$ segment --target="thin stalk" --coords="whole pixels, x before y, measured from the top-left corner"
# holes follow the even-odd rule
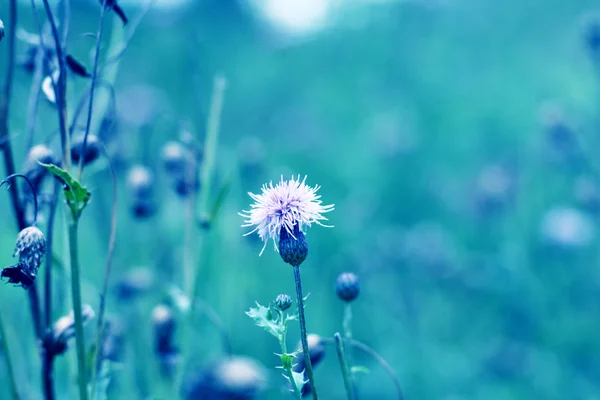
[[[50,24],[52,35],[54,39],[56,52],[59,63],[59,75],[57,83],[53,81],[56,100],[56,105],[58,109],[58,115],[62,150],[64,167],[69,170],[71,166],[70,145],[70,141],[67,130],[67,112],[66,91],[67,83],[66,76],[67,72],[65,62],[65,55],[63,49],[62,41],[50,6],[48,0],[43,0],[44,5],[48,20]]]
[[[224,94],[226,87],[226,79],[220,75],[214,77],[212,91],[204,144],[204,157],[200,171],[201,176],[200,180],[202,187],[198,198],[200,215],[208,215],[210,208],[209,204],[213,178],[216,165],[216,158],[219,136],[220,124],[224,98]],[[197,283],[197,271],[194,269],[185,274],[190,277],[191,282],[190,293],[192,302],[195,298],[198,290]],[[201,236],[201,241],[199,247],[198,259],[202,261],[203,252],[206,246],[207,241],[206,234]],[[193,225],[197,218],[193,218]],[[212,218],[212,216],[207,217]]]
[[[43,349],[42,368],[42,380],[44,395],[44,400],[54,400],[55,398],[54,390],[53,373],[54,355],[46,349]]]
[[[50,211],[48,219],[46,237],[47,250],[44,287],[45,313],[44,319],[46,330],[51,328],[52,322],[52,286],[53,252],[53,231],[59,192],[61,188],[59,181],[55,179],[53,183],[53,192],[50,207]]]
[[[96,399],[96,379],[102,365],[102,350],[103,346],[105,329],[104,322],[105,307],[109,281],[116,239],[117,221],[117,183],[116,172],[113,164],[105,148],[103,146],[105,155],[109,161],[113,190],[111,227],[105,269],[104,281],[100,299],[97,328],[97,336],[96,345],[95,364],[92,368],[91,384],[92,386],[92,399]]]
[[[339,333],[335,333],[334,337],[335,339],[337,352],[341,368],[348,400],[354,400],[355,398],[352,380],[345,354],[343,345],[341,337]]]
[[[318,396],[315,385],[307,338],[307,333],[304,309],[304,302],[301,278],[300,273],[300,266],[293,266],[296,289],[297,297],[299,320],[301,331],[301,340],[303,352],[306,364],[306,370],[311,388],[312,395],[314,400],[318,400]]]
[[[15,64],[15,48],[17,15],[17,0],[10,0],[9,7],[9,17],[7,21],[7,36],[6,40],[8,44],[7,69],[2,92],[0,99],[0,144],[3,155],[6,175],[11,175],[15,173],[15,167],[9,132],[9,118],[10,104],[12,97],[12,92]],[[26,227],[24,213],[19,200],[18,187],[15,185],[10,187],[10,197],[17,222],[20,231]]]
[[[41,86],[43,78],[43,73],[45,54],[44,48],[40,45],[36,51],[35,62],[35,68],[28,101],[28,111],[25,146],[25,155],[27,155],[33,144],[38,111],[39,102],[41,91]]]
[[[352,346],[362,351],[374,359],[386,372],[388,374],[394,385],[397,393],[397,400],[404,400],[403,391],[401,387],[400,383],[394,371],[384,358],[381,356],[374,350],[368,346],[358,341],[352,339],[345,341]],[[333,344],[336,342],[333,339],[327,338],[322,338],[324,343]]]
[[[78,220],[72,219],[68,225],[69,251],[71,266],[71,278],[73,310],[74,316],[76,340],[78,367],[78,381],[80,400],[88,400],[87,386],[86,359],[84,337],[82,315],[81,288],[80,287],[80,271],[78,257]]]
[[[295,396],[298,400],[302,400],[302,396],[301,392],[297,386],[293,376],[292,366],[288,366],[283,368],[285,370],[293,390]],[[282,354],[287,354],[286,333],[288,332],[284,332],[280,339],[280,343]]]
[[[218,141],[224,94],[226,87],[226,80],[222,75],[218,75],[214,78],[213,89],[206,129],[206,134],[204,148],[204,157],[201,175],[201,181],[204,189],[200,193],[200,208],[201,212],[208,213],[210,210],[209,204],[210,200],[210,191],[212,187],[212,181],[214,174]],[[213,217],[208,215],[209,218]]]
[[[53,187],[53,191],[47,227],[46,241],[47,247],[44,287],[45,311],[44,320],[46,333],[52,328],[52,279],[53,259],[52,255],[53,243],[53,230],[57,205],[58,196],[61,186],[57,180],[54,180]],[[42,347],[42,381],[45,400],[55,400],[53,375],[54,355],[46,349]]]
[[[197,191],[195,186],[196,178],[198,171],[195,153],[184,172],[185,185],[190,185],[188,194],[185,201],[184,214],[185,224],[183,258],[183,281],[182,287],[187,296],[193,296],[194,284],[194,272],[195,268],[194,255],[195,246],[194,243],[196,220],[196,215]]]
[[[207,124],[207,130],[204,145],[204,158],[201,170],[201,182],[203,188],[200,193],[199,205],[201,212],[208,211],[211,183],[214,172],[219,133],[219,129],[226,81],[224,77],[218,75],[214,79],[210,108]],[[191,324],[196,299],[198,294],[198,289],[197,271],[193,264],[183,266],[189,271],[184,270],[183,275],[189,278],[189,282],[185,282],[185,294],[189,296],[192,308],[188,313],[186,322],[183,326],[181,338],[182,346],[185,350],[183,353],[183,359],[175,380],[175,390],[181,387],[184,373],[189,361],[191,351],[188,347],[190,343],[190,335],[189,328]],[[200,242],[197,247],[198,249],[196,256],[198,260],[202,260],[208,242],[206,233],[200,237]],[[194,218],[192,224],[197,220]]]
[[[349,302],[345,304],[344,312],[343,325],[344,338],[348,339],[352,339],[352,332],[351,328],[352,314],[351,303]]]
[[[0,312],[0,344],[5,362],[6,366],[10,389],[12,400],[19,400],[20,396],[18,390],[12,362],[10,355],[5,326]]]
[[[83,161],[89,135],[92,117],[95,87],[98,75],[98,69],[101,43],[104,21],[106,7],[102,4],[100,13],[98,30],[96,37],[95,51],[91,82],[89,97],[89,101],[87,118],[85,131],[79,163],[79,180],[81,180],[83,173],[84,163]]]
[[[200,299],[196,299],[194,305],[195,303],[195,309],[204,313],[210,321],[220,332],[223,350],[228,357],[232,354],[232,348],[228,332],[221,318],[214,308],[209,305],[206,301]]]
[[[351,302],[347,302],[344,308],[343,329],[345,340],[352,340],[352,309]],[[352,352],[348,350],[348,354],[345,355],[347,367],[351,370],[353,365],[352,358]],[[354,389],[356,388],[356,384],[354,378],[352,374],[350,374],[349,377],[350,382],[353,388]],[[354,398],[357,398],[356,394],[354,393]],[[352,391],[356,392],[356,390]]]
[[[7,34],[8,50],[6,75],[0,99],[0,148],[3,154],[5,171],[7,175],[12,175],[16,172],[9,132],[9,114],[15,66],[15,48],[17,16],[17,0],[10,0],[9,7],[9,14]],[[37,338],[41,338],[41,319],[39,301],[35,284],[27,291],[32,319]],[[17,223],[18,229],[21,230],[27,227],[24,210],[20,202],[17,185],[12,185],[9,189],[11,203]]]

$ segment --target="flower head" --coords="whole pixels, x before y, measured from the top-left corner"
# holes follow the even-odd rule
[[[273,182],[263,185],[261,194],[248,193],[254,201],[249,211],[244,210],[240,215],[246,219],[243,227],[255,227],[247,235],[257,232],[264,243],[262,253],[269,239],[273,239],[276,251],[280,233],[283,229],[295,239],[293,227],[297,225],[302,233],[304,225],[309,226],[313,223],[323,226],[330,227],[320,222],[328,219],[321,214],[334,210],[334,205],[323,205],[317,192],[321,186],[311,187],[305,184],[306,177],[300,182],[300,175],[285,182],[282,176],[280,182],[273,186]]]

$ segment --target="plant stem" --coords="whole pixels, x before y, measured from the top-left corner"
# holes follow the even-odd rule
[[[84,337],[82,317],[82,308],[79,269],[78,254],[78,220],[72,217],[73,219],[68,224],[69,249],[71,266],[71,276],[72,296],[74,319],[75,324],[76,342],[78,366],[78,381],[80,400],[88,400],[87,386],[86,359]]]
[[[89,96],[89,102],[87,118],[85,132],[80,156],[79,167],[79,180],[81,181],[83,173],[84,163],[84,157],[91,124],[95,89],[98,73],[99,60],[101,41],[103,31],[104,19],[106,7],[102,4],[100,8],[101,9],[100,13],[98,30],[96,36],[95,52]]]
[[[110,235],[105,268],[104,282],[100,296],[100,300],[98,316],[97,329],[96,351],[93,365],[91,367],[91,385],[92,391],[91,395],[92,399],[96,399],[96,392],[97,384],[96,379],[102,366],[102,352],[105,332],[104,319],[106,300],[106,296],[108,291],[108,287],[116,239],[117,219],[117,180],[115,168],[105,148],[104,149],[105,155],[109,161],[113,190],[112,209]]]
[[[0,146],[3,151],[5,171],[7,175],[11,175],[15,173],[14,160],[10,141],[9,128],[9,113],[12,94],[13,79],[15,66],[15,44],[17,17],[17,0],[11,0],[10,5],[7,34],[8,50],[6,75],[4,83],[2,95],[0,98]],[[24,214],[19,200],[18,189],[17,185],[11,185],[9,188],[13,209],[18,223],[19,230],[23,229],[26,225],[24,219]]]
[[[50,207],[50,212],[48,218],[46,237],[47,249],[44,287],[45,311],[44,321],[46,329],[50,329],[52,324],[52,279],[53,257],[53,231],[59,193],[61,186],[58,180],[54,180],[53,185],[53,192]]]
[[[53,259],[52,255],[53,243],[53,231],[59,191],[61,187],[60,183],[54,179],[52,198],[48,220],[46,238],[47,248],[44,287],[45,310],[44,323],[46,331],[48,333],[52,326],[52,277]],[[55,400],[53,375],[54,355],[50,352],[46,348],[42,347],[42,381],[44,392],[44,396],[46,400]]]
[[[352,340],[352,325],[351,327],[352,319],[352,311],[351,302],[345,303],[344,311],[343,328],[344,336],[346,340]],[[352,353],[350,349],[346,355],[346,361],[347,367],[351,370],[353,365],[352,358]],[[356,388],[353,375],[349,374],[349,379],[353,389]],[[354,392],[354,398],[356,398],[356,394]]]
[[[220,75],[214,77],[213,85],[213,89],[206,129],[206,134],[204,146],[205,151],[201,174],[201,180],[203,187],[199,198],[201,212],[210,213],[209,201],[210,203],[210,192],[212,188],[212,181],[214,174],[221,118],[224,96],[224,92],[226,88],[226,79]],[[212,215],[206,215],[211,219]]]
[[[10,0],[9,9],[9,27],[7,36],[8,46],[7,69],[2,94],[0,98],[0,148],[3,154],[6,175],[13,175],[15,172],[15,167],[9,132],[9,115],[10,103],[12,96],[12,90],[15,65],[15,47],[17,16],[17,0]],[[41,321],[39,301],[35,284],[27,290],[34,330],[38,339],[41,338]],[[27,227],[24,210],[20,202],[17,184],[9,187],[11,203],[17,223],[18,229],[21,230]]]
[[[341,368],[348,400],[353,400],[355,399],[352,381],[345,355],[343,344],[339,333],[335,333],[334,337],[335,339],[337,352],[340,363]]]
[[[200,180],[202,186],[198,200],[199,204],[200,216],[205,215],[211,220],[213,216],[208,214],[210,211],[210,197],[212,186],[212,181],[214,174],[219,135],[220,123],[226,86],[226,79],[220,75],[216,75],[214,78],[204,143],[204,158],[200,170],[201,175]],[[185,272],[184,270],[184,275],[190,278],[188,294],[193,302],[197,294],[198,287],[197,276],[197,272],[194,267],[191,271]],[[204,252],[208,239],[205,232],[201,237],[201,241],[198,247],[197,259],[203,261]],[[197,223],[194,217],[193,224]]]
[[[311,388],[312,395],[314,400],[318,400],[318,396],[316,390],[308,345],[306,324],[304,310],[304,303],[302,285],[299,266],[293,266],[296,289],[298,306],[299,322],[301,330],[301,337],[302,347],[306,364],[306,370]]]
[[[352,314],[351,304],[349,302],[345,304],[344,313],[343,324],[343,328],[344,336],[347,340],[352,339],[352,332],[351,328]]]
[[[292,366],[288,366],[283,368],[285,369],[291,385],[295,396],[298,400],[302,400],[302,396],[300,391],[295,382],[292,371]],[[282,354],[287,354],[286,335],[287,331],[284,331],[280,338],[280,344],[282,352]]]
[[[6,366],[9,383],[11,394],[12,400],[19,400],[20,398],[17,387],[14,371],[10,355],[8,343],[6,335],[6,331],[1,314],[0,312],[0,337],[1,347]]]
[[[205,301],[196,297],[194,304],[195,308],[191,311],[197,310],[203,312],[209,320],[218,330],[220,334],[224,353],[228,356],[232,356],[232,348],[228,332],[224,324],[222,319],[213,307]]]
[[[54,355],[46,349],[43,349],[42,366],[42,379],[44,394],[44,398],[47,400],[55,400],[53,377],[53,369]]]
[[[404,400],[403,392],[399,381],[394,371],[384,358],[381,356],[374,350],[368,346],[358,341],[352,339],[345,341],[350,345],[362,351],[373,358],[386,372],[389,376],[393,382],[397,392],[398,400]],[[331,344],[335,343],[333,339],[327,338],[322,338],[323,342]]]
[[[48,20],[50,24],[52,33],[54,40],[56,53],[59,65],[59,76],[57,82],[53,82],[58,113],[62,152],[65,169],[69,170],[71,166],[71,162],[69,138],[67,130],[67,114],[66,91],[67,82],[66,77],[65,56],[60,35],[50,6],[48,0],[43,0],[44,5]]]

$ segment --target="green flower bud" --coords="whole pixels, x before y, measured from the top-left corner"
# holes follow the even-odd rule
[[[293,237],[287,230],[285,226],[282,227],[280,231],[279,244],[279,252],[284,262],[296,267],[300,266],[306,258],[308,254],[308,244],[303,233],[299,228],[298,223],[294,226]]]
[[[289,309],[292,304],[292,299],[289,295],[285,294],[280,294],[276,297],[275,301],[275,305],[279,310],[284,311],[288,309]]]

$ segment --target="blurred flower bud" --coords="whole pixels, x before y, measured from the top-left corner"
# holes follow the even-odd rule
[[[175,330],[175,319],[170,308],[164,304],[160,304],[153,309],[152,314],[152,322],[154,330],[155,350],[158,354],[172,351],[174,348],[173,341]]]
[[[145,197],[151,195],[154,187],[154,177],[152,171],[147,167],[140,165],[134,165],[129,171],[127,176],[127,180],[128,186],[134,196],[139,197]]]
[[[156,210],[156,206],[155,202],[151,199],[143,199],[139,198],[135,199],[131,207],[131,211],[134,217],[138,219],[145,219],[150,217],[155,214]]]
[[[575,129],[572,125],[565,117],[562,108],[553,103],[543,104],[540,111],[541,115],[541,122],[547,144],[548,156],[551,162],[560,163],[571,163],[580,161],[581,157],[581,152],[577,142]]]
[[[325,344],[321,338],[321,337],[315,334],[309,334],[307,337],[308,346],[311,363],[313,369],[322,361],[326,353],[326,349]],[[302,395],[304,396],[309,393],[311,390],[306,371],[306,362],[304,354],[301,352],[302,348],[302,344],[300,342],[297,347],[300,352],[296,359],[293,367],[293,371],[299,373],[304,372],[304,379],[307,383],[301,388]]]
[[[287,230],[285,226],[282,227],[280,231],[279,244],[279,252],[283,261],[295,267],[300,266],[306,258],[308,254],[308,245],[304,235],[300,230],[298,224],[294,224],[293,237]]]
[[[163,376],[172,377],[175,371],[179,358],[179,352],[174,343],[175,327],[175,319],[171,310],[168,306],[161,304],[152,309],[152,321],[154,336],[154,347],[155,353],[159,359],[160,363],[161,372]]]
[[[17,65],[29,73],[33,73],[36,69],[39,56],[42,64],[42,76],[49,76],[58,66],[55,49],[52,43],[52,37],[44,37],[43,41],[46,46],[42,46],[42,41],[37,33],[31,33],[27,32],[20,28],[16,33],[17,38],[25,42],[27,46],[24,54],[19,56],[17,61]]]
[[[198,174],[196,172],[192,172],[192,177],[188,176],[191,174],[185,173],[176,177],[174,183],[175,192],[181,197],[186,197],[190,194],[199,190],[200,188],[200,180]]]
[[[580,249],[589,246],[595,237],[595,229],[589,217],[577,209],[568,207],[556,207],[547,211],[543,218],[541,229],[542,240],[546,244],[560,249],[567,250]]]
[[[161,152],[161,156],[165,170],[170,174],[176,175],[183,174],[186,168],[186,165],[188,161],[188,157],[186,148],[179,142],[171,141],[166,143],[163,147]]]
[[[46,240],[44,234],[36,226],[30,226],[30,227],[23,229],[18,235],[13,257],[19,255],[19,263],[23,270],[33,276],[35,276],[43,258],[46,253]]]
[[[577,202],[581,207],[590,212],[595,214],[600,212],[600,184],[595,179],[588,177],[581,177],[576,180],[574,190],[574,195]]]
[[[5,35],[5,30],[3,21],[0,18],[0,40],[1,42]]]
[[[94,161],[99,157],[101,148],[101,144],[99,140],[96,135],[89,134],[87,138],[87,142],[85,148],[85,153],[83,156],[83,163],[86,165]],[[73,141],[71,148],[71,157],[74,163],[79,163],[83,151],[84,139],[85,135],[78,135]]]
[[[251,400],[258,399],[261,394],[266,387],[267,383],[267,375],[265,368],[252,359],[244,357],[235,356],[230,358],[221,360],[197,373],[196,373],[184,382],[183,389],[183,398],[189,400],[203,399],[218,400]]]
[[[289,295],[285,294],[280,294],[276,297],[275,301],[275,305],[279,310],[284,311],[288,309],[289,309],[292,304],[292,299]]]
[[[23,167],[24,173],[37,191],[38,188],[47,172],[45,168],[41,166],[38,162],[48,164],[55,163],[54,155],[51,149],[47,146],[43,144],[38,144],[40,145],[33,146],[28,153]],[[30,193],[32,188],[27,184],[23,186],[25,192]]]
[[[585,44],[590,54],[594,59],[596,61],[600,61],[600,15],[596,14],[587,15],[584,20],[583,33]]]
[[[356,299],[360,292],[360,283],[358,278],[355,274],[351,273],[343,273],[338,276],[336,283],[336,287],[335,285],[336,292],[339,298],[346,302],[350,302]]]
[[[476,203],[479,210],[484,213],[497,211],[507,204],[512,197],[514,190],[514,180],[512,175],[504,166],[497,164],[491,164],[484,167],[480,172],[477,178],[476,187]]]
[[[48,164],[54,162],[54,156],[53,152],[47,145],[43,144],[39,144],[32,147],[29,151],[26,158],[24,169],[27,171],[36,168],[43,168],[37,163],[39,162]]]
[[[52,104],[56,104],[56,95],[54,89],[53,82],[58,82],[60,72],[57,68],[55,71],[47,75],[42,82],[42,90],[48,102]]]
[[[155,208],[155,204],[153,198],[154,180],[154,176],[151,170],[147,167],[139,165],[135,165],[129,170],[127,182],[128,182],[128,187],[132,194],[133,200],[132,208],[131,209],[134,216],[139,219],[147,218],[154,214]]]
[[[46,340],[45,341],[44,345],[47,351],[51,351],[55,356],[65,352],[68,346],[68,341],[75,336],[75,329],[74,314],[72,310],[68,315],[60,318],[53,325],[51,333],[51,337]],[[95,314],[91,306],[84,304],[82,307],[82,319],[84,327],[92,319],[94,318]]]
[[[141,267],[137,267],[125,273],[125,274],[118,282],[115,288],[116,296],[121,300],[131,300],[136,297],[147,293],[153,286],[155,282],[154,273],[149,268]]]

